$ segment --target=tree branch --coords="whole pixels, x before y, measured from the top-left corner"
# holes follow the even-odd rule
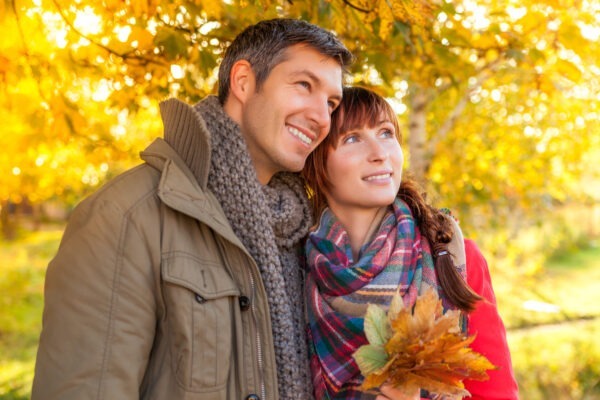
[[[136,50],[134,49],[128,52],[120,53],[86,35],[75,27],[72,22],[68,19],[63,10],[56,0],[52,0],[59,13],[59,14],[64,21],[75,33],[88,41],[94,45],[106,51],[110,54],[114,55],[125,60],[132,59],[143,61],[148,64],[151,63],[155,63],[158,65],[164,65],[164,63],[161,63],[156,60],[149,58],[136,54]]]
[[[355,5],[348,0],[342,0],[343,2],[343,3],[356,10],[365,13],[369,13],[373,11],[374,9],[375,8],[370,9],[370,10],[359,7]]]
[[[11,0],[10,2],[17,24],[19,32],[20,37],[26,58],[29,60],[33,59],[28,47],[22,27],[21,22],[16,5],[16,0]],[[40,97],[44,102],[49,103],[42,89],[40,79],[35,79],[36,83],[37,90]],[[28,65],[32,75],[38,78],[35,73],[32,67],[32,62],[30,61]]]

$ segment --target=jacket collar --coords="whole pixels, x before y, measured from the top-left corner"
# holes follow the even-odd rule
[[[164,139],[177,154],[179,159],[183,161],[195,178],[202,189],[206,191],[211,160],[211,150],[210,139],[211,135],[200,113],[193,107],[177,99],[174,98],[161,102],[160,107],[164,128]]]
[[[206,183],[208,175],[208,165],[206,165],[206,179],[202,187],[189,167],[166,141],[160,138],[156,138],[141,154],[141,158],[149,165],[161,172],[161,177],[158,186],[158,196],[165,205],[202,222],[206,224],[226,239],[247,253],[246,249],[233,231],[219,203],[214,196],[206,187]],[[203,148],[197,151],[203,152]],[[208,159],[208,153],[205,158]]]

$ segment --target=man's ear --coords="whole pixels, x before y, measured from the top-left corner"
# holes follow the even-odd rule
[[[250,94],[254,93],[255,89],[255,76],[250,63],[245,60],[238,60],[232,66],[230,74],[230,95],[233,95],[240,103],[244,103]]]

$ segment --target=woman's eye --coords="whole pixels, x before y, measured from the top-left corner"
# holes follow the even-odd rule
[[[354,143],[358,141],[358,137],[354,135],[349,135],[345,137],[344,138],[342,141],[344,144]]]
[[[381,132],[381,134],[382,136],[388,138],[393,138],[395,137],[395,133],[391,130],[390,129],[386,129]]]
[[[298,82],[299,85],[307,89],[310,89],[311,86],[309,82],[305,81],[302,81]]]

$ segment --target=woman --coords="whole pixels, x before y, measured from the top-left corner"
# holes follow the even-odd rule
[[[385,384],[377,395],[359,391],[363,378],[351,355],[362,345],[367,343],[363,330],[363,316],[368,302],[388,306],[393,293],[399,291],[407,305],[414,304],[416,297],[428,287],[436,288],[445,309],[459,309],[467,313],[465,331],[478,336],[470,347],[486,356],[499,369],[489,372],[490,380],[483,382],[466,381],[465,385],[475,399],[518,399],[517,387],[513,374],[503,324],[498,314],[486,262],[474,242],[464,239],[454,220],[426,203],[414,182],[402,177],[403,155],[399,140],[399,127],[395,113],[384,99],[373,92],[363,88],[345,88],[342,101],[332,117],[331,130],[326,139],[309,157],[303,173],[312,196],[317,226],[310,234],[306,244],[307,278],[307,313],[314,387],[316,399],[419,399],[419,393],[403,393]],[[422,392],[422,396],[435,397]]]

